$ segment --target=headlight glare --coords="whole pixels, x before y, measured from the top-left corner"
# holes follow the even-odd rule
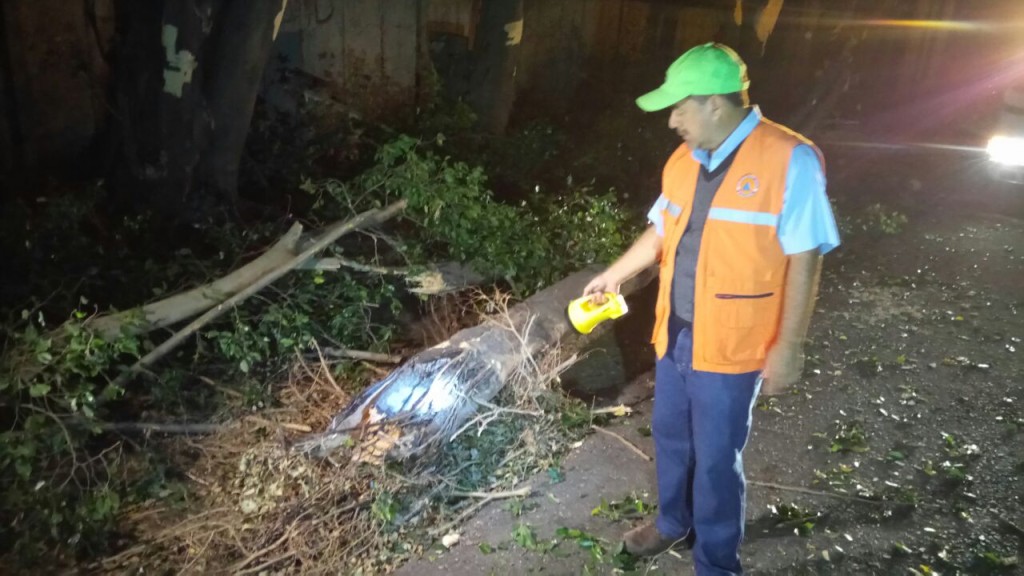
[[[1024,166],[1024,137],[995,136],[990,139],[987,148],[987,152],[990,160],[996,163],[1012,166]]]

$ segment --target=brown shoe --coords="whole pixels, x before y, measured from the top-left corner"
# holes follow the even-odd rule
[[[624,539],[626,551],[637,556],[654,556],[674,547],[685,546],[687,540],[686,536],[676,539],[669,538],[662,535],[653,523],[650,523],[631,530],[624,535]]]

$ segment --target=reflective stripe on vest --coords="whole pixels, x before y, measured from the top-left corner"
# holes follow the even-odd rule
[[[723,208],[713,208],[709,210],[708,219],[720,220],[745,224],[769,226],[776,227],[779,220],[779,215],[768,212],[761,212]]]
[[[655,209],[662,211],[667,211],[670,217],[677,217],[682,211],[681,207],[671,202],[664,196],[660,196],[655,203]]]
[[[741,145],[732,164],[715,196],[705,224],[698,261],[694,295],[693,364],[695,370],[734,374],[761,370],[768,349],[776,337],[781,314],[787,262],[776,233],[782,208],[787,171],[793,148],[800,144],[813,145],[801,136],[764,119]],[[668,322],[671,311],[671,288],[676,249],[688,222],[700,166],[684,143],[671,157],[664,170],[660,205],[664,221],[660,282],[653,339],[658,358],[665,356],[669,340]]]

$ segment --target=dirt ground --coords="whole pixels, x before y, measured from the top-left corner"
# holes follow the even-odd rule
[[[827,258],[820,299],[811,330],[806,378],[787,395],[760,400],[746,460],[749,489],[747,538],[742,555],[750,575],[849,574],[1024,574],[1024,190],[990,184],[977,161],[952,154],[829,149],[831,193],[853,214],[877,202],[908,217],[897,234],[883,234],[879,220],[859,223],[845,234],[843,248]],[[592,541],[612,552],[623,531],[651,517],[649,512],[612,519],[591,513],[602,504],[634,496],[655,504],[653,463],[611,435],[595,432],[562,461],[561,475],[543,475],[530,480],[535,492],[525,503],[493,502],[459,530],[460,542],[448,551],[439,546],[397,572],[404,575],[555,574],[614,574],[610,553],[599,559]],[[651,373],[632,377],[651,350],[629,343],[627,349],[599,350],[581,374],[600,403],[635,402],[635,412],[606,426],[652,456],[651,440],[640,432],[649,424]],[[633,574],[689,574],[693,568],[688,551],[638,563]],[[631,315],[649,316],[649,303],[636,302]],[[539,545],[522,545],[525,525]],[[565,528],[580,530],[591,539],[566,536]]]

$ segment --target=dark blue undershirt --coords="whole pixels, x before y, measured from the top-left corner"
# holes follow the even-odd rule
[[[672,288],[672,312],[677,318],[689,323],[693,322],[694,296],[697,262],[705,224],[713,199],[732,163],[739,148],[739,146],[712,171],[701,165],[696,187],[691,213],[686,228],[677,248]]]

